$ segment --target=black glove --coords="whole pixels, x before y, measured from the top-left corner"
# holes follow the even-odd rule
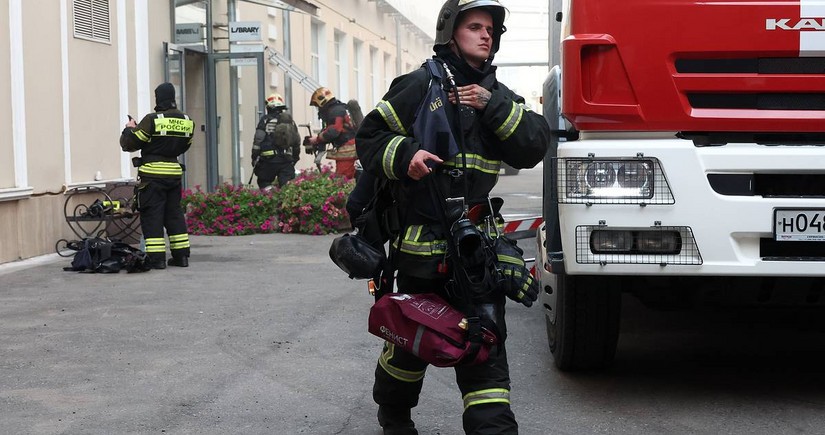
[[[257,157],[253,157],[252,160],[252,165],[253,169],[257,166],[258,162],[258,158]]]
[[[314,154],[314,148],[315,148],[311,142],[311,137],[306,135],[303,139],[303,143],[302,144],[305,150],[306,155],[307,154]]]
[[[506,296],[515,301],[521,303],[527,307],[531,307],[538,297],[539,288],[538,284],[525,266],[523,258],[523,252],[514,242],[504,237],[499,237],[495,243],[495,249],[497,257],[497,264],[498,278],[500,287],[504,292]]]

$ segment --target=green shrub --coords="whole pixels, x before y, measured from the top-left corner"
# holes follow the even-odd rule
[[[337,232],[349,226],[349,217],[345,209],[346,200],[354,185],[354,181],[332,174],[330,166],[324,166],[322,171],[304,170],[294,179],[281,188],[275,188],[267,192],[262,192],[255,188],[225,184],[218,186],[214,192],[203,192],[198,185],[194,190],[187,189],[183,192],[182,205],[185,210],[189,233],[195,235],[241,235],[278,232],[288,233],[325,234]]]

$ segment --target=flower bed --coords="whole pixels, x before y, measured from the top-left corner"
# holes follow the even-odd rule
[[[186,212],[186,219],[189,233],[195,235],[242,235],[278,232],[312,234],[316,235],[334,233],[349,227],[349,217],[345,209],[346,200],[354,185],[354,180],[334,175],[329,166],[324,166],[321,172],[313,170],[304,170],[294,179],[281,188],[275,188],[265,193],[255,188],[222,184],[213,192],[203,192],[198,185],[195,190],[187,189],[183,192],[182,205]]]

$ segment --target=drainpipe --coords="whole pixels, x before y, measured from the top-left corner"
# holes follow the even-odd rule
[[[206,1],[206,48],[207,55],[206,76],[206,94],[207,102],[206,106],[207,146],[207,187],[208,191],[212,192],[218,181],[218,160],[217,111],[217,107],[215,91],[216,87],[216,67],[213,55],[213,23],[212,0]]]

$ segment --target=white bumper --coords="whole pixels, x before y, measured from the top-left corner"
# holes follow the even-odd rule
[[[825,276],[825,261],[764,261],[760,256],[760,238],[773,238],[773,214],[776,207],[825,208],[825,198],[767,198],[759,196],[730,196],[718,194],[711,187],[706,176],[710,173],[797,173],[806,171],[822,173],[825,168],[825,147],[811,146],[763,146],[752,144],[733,144],[717,147],[695,147],[689,140],[638,139],[584,140],[560,143],[558,157],[587,157],[591,153],[597,158],[620,157],[634,157],[641,153],[659,160],[675,200],[674,204],[645,206],[622,204],[558,204],[566,274],[641,275],[821,276]],[[621,263],[577,261],[576,249],[590,249],[586,246],[576,246],[576,227],[595,226],[601,222],[608,228],[651,228],[656,222],[665,227],[690,227],[701,258],[700,264],[640,264],[629,261]]]

